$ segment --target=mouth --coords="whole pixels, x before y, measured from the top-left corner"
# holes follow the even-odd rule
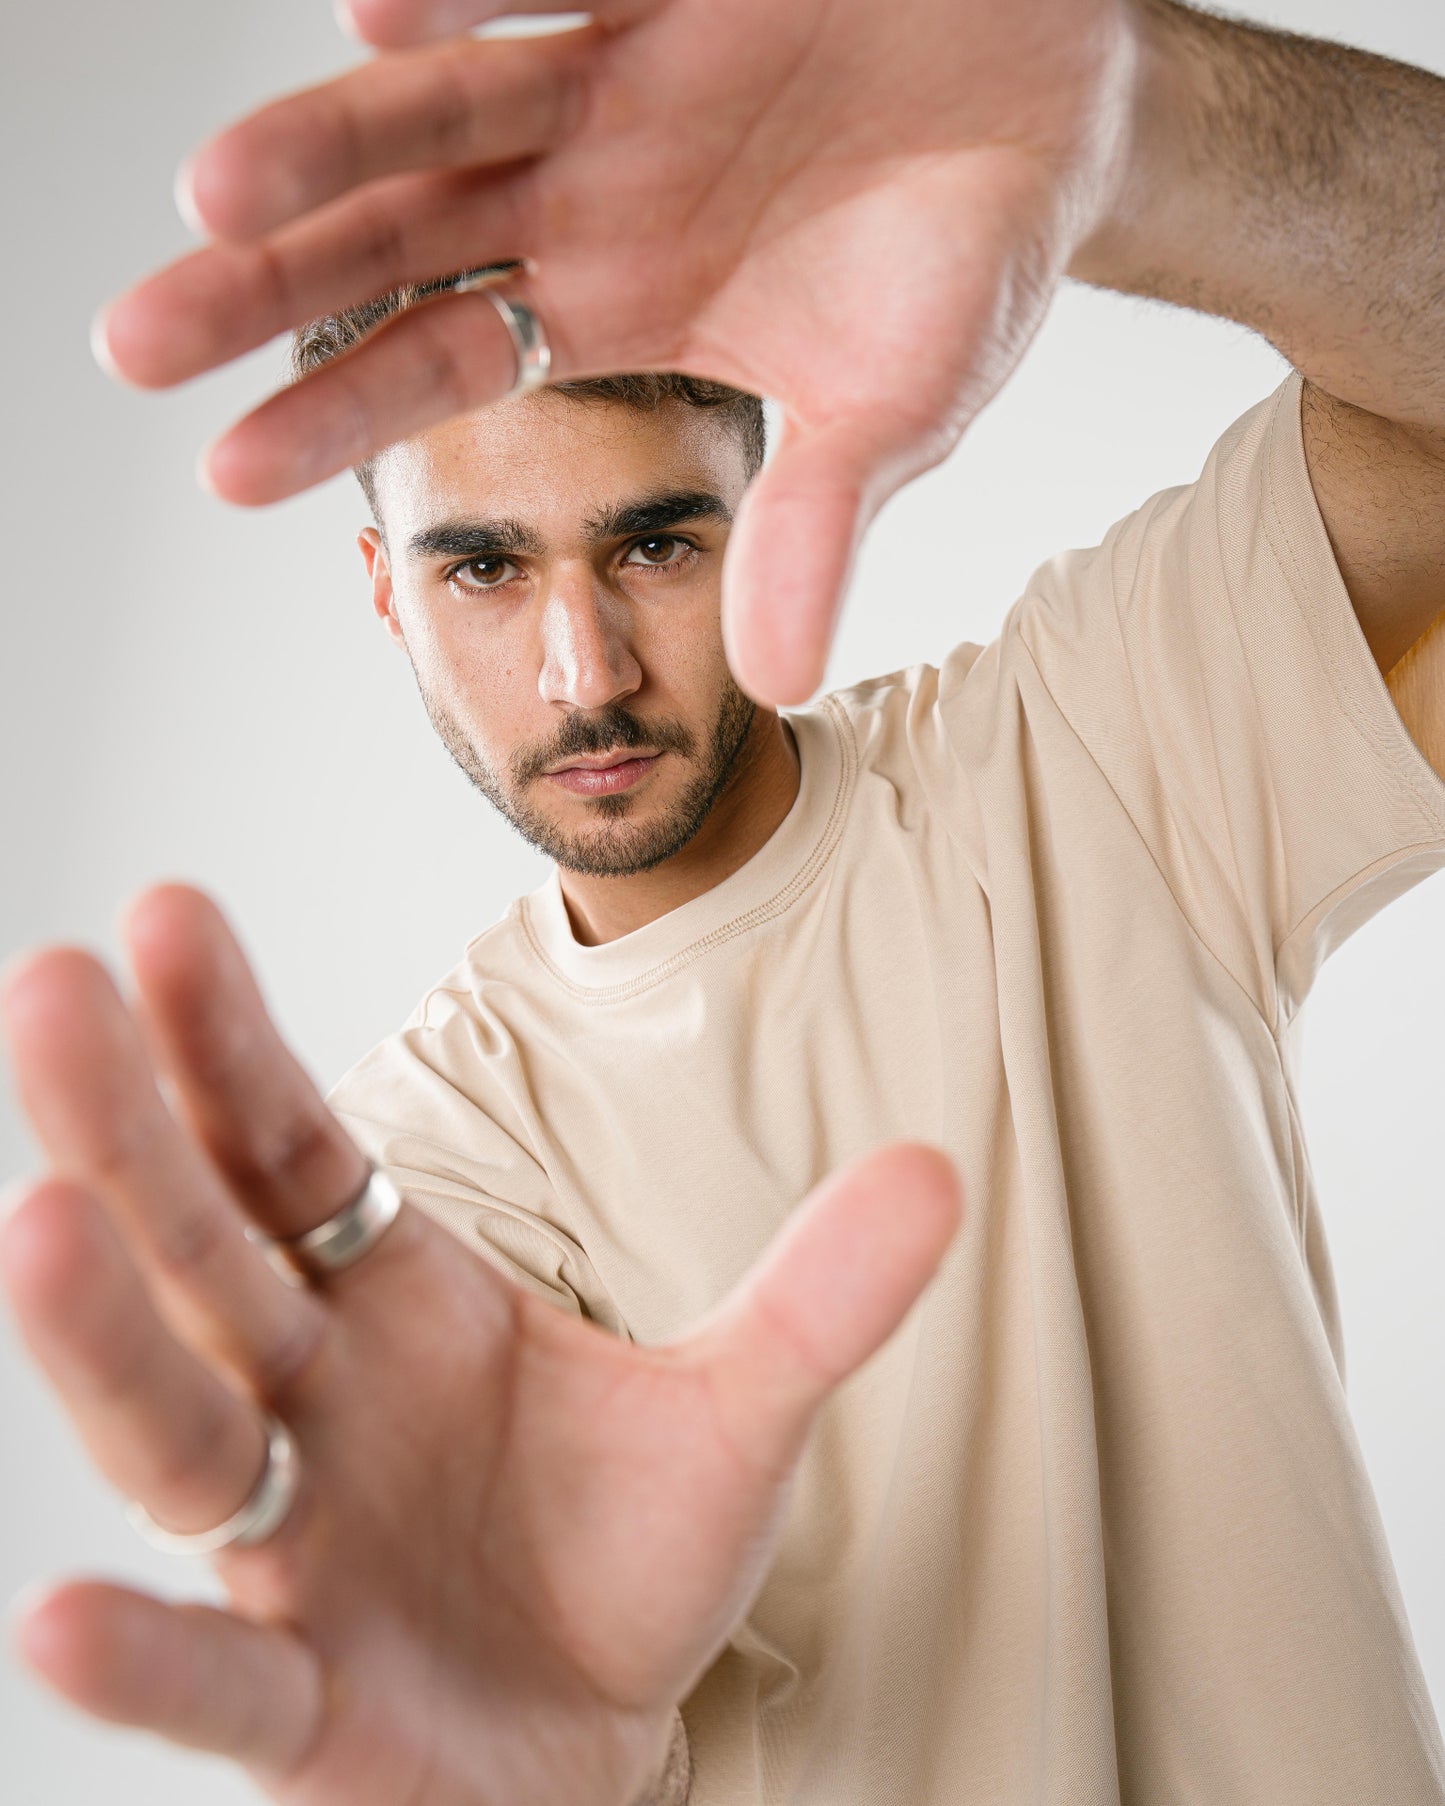
[[[615,751],[607,754],[572,760],[543,774],[548,780],[575,794],[590,796],[615,793],[630,788],[650,772],[660,761],[661,753],[639,754],[629,751]]]

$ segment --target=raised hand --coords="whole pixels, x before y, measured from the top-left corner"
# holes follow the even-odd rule
[[[934,1270],[958,1220],[957,1182],[942,1154],[910,1144],[878,1151],[821,1185],[731,1295],[680,1341],[633,1346],[521,1290],[410,1206],[356,1264],[315,1288],[288,1285],[247,1229],[289,1239],[322,1223],[362,1189],[366,1167],[275,1032],[240,950],[213,904],[174,885],[142,896],[126,929],[139,1000],[133,1015],[98,962],[69,948],[33,955],[8,982],[5,1018],[22,1099],[54,1170],[24,1193],[0,1233],[0,1274],[23,1333],[104,1475],[162,1524],[183,1533],[218,1525],[250,1494],[264,1460],[263,1407],[289,1425],[300,1453],[300,1492],[271,1539],[215,1556],[231,1609],[168,1604],[110,1583],[72,1581],[30,1608],[18,1631],[24,1655],[49,1682],[87,1711],[234,1757],[278,1800],[304,1806],[627,1806],[661,1768],[676,1707],[716,1656],[762,1583],[807,1428],[832,1388],[886,1340]]]
[[[513,285],[546,325],[556,380],[643,368],[689,371],[777,398],[784,419],[772,460],[751,488],[732,532],[724,575],[724,632],[738,681],[763,702],[798,703],[816,688],[858,540],[880,506],[903,482],[940,461],[1015,366],[1072,254],[1109,206],[1122,178],[1142,0],[894,0],[599,0],[589,27],[545,37],[422,42],[510,10],[505,0],[350,0],[351,19],[372,43],[396,48],[330,83],[265,107],[201,148],[185,176],[186,209],[212,242],[122,296],[97,326],[97,348],[117,373],[146,387],[175,384],[248,351],[289,326],[414,281],[516,257],[528,266]],[[389,325],[352,354],[261,406],[208,449],[206,479],[223,498],[256,505],[291,494],[440,419],[486,405],[512,383],[513,350],[489,301],[449,295]]]

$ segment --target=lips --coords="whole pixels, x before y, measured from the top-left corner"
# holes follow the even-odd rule
[[[655,753],[625,749],[589,757],[581,756],[549,769],[544,775],[553,776],[567,770],[605,770],[621,764],[641,759],[649,760],[657,757]]]
[[[641,755],[629,754],[621,756],[609,755],[606,762],[590,761],[573,763],[544,774],[555,785],[581,796],[597,796],[626,790],[650,773],[662,755],[657,753]]]

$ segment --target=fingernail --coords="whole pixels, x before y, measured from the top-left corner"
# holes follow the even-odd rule
[[[203,448],[196,458],[194,469],[196,481],[200,487],[216,499],[224,500],[216,486],[210,468],[210,459],[215,441]]]
[[[355,42],[363,42],[354,20],[348,0],[333,0],[333,11],[336,23],[342,34]]]
[[[246,475],[244,458],[241,463],[241,483],[239,494],[234,482],[235,460],[228,446],[229,431],[212,441],[200,452],[195,464],[195,477],[201,488],[213,498],[230,506],[258,506],[256,497],[246,494]],[[225,466],[229,458],[233,466],[229,483],[226,479]]]
[[[7,1221],[34,1185],[34,1180],[28,1177],[9,1180],[0,1189],[0,1223]]]
[[[8,1013],[13,1002],[18,980],[23,972],[32,962],[41,949],[38,943],[27,947],[23,947],[8,955],[0,964],[0,1006]]]
[[[510,38],[551,35],[575,29],[590,22],[592,16],[584,11],[572,11],[555,14],[538,14],[506,13],[490,18],[475,28],[477,37]],[[474,9],[452,6],[442,10],[440,23],[446,29],[460,32],[474,16]]]
[[[116,380],[123,380],[121,373],[111,353],[108,341],[108,327],[111,310],[109,305],[97,313],[92,321],[90,329],[90,349],[97,363],[107,375]]]
[[[41,1604],[54,1590],[58,1583],[47,1580],[33,1580],[26,1583],[11,1597],[6,1610],[7,1621],[12,1632],[18,1627],[19,1621]]]
[[[187,158],[177,171],[173,187],[174,200],[178,213],[190,231],[200,239],[208,236],[207,229],[198,209],[194,189],[194,158]]]
[[[41,1609],[60,1588],[64,1582],[36,1580],[24,1585],[10,1600],[6,1616],[11,1645],[26,1667],[44,1678],[48,1677],[49,1659],[57,1652],[56,1627],[40,1614]],[[63,1653],[63,1633],[59,1652]]]

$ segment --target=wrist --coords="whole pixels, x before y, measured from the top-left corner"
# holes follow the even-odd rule
[[[1120,104],[1124,115],[1115,162],[1090,231],[1078,241],[1065,273],[1098,286],[1139,293],[1148,291],[1148,271],[1158,268],[1167,253],[1169,209],[1178,207],[1181,186],[1197,179],[1196,158],[1190,146],[1199,103],[1199,45],[1190,43],[1190,13],[1172,0],[1126,0],[1134,53],[1126,92]]]

